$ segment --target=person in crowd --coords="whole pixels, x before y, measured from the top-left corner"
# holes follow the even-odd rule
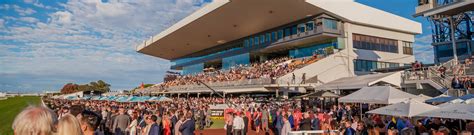
[[[311,129],[312,125],[311,120],[309,115],[310,114],[306,112],[303,114],[303,118],[299,124],[300,130],[304,131],[307,130],[311,130],[312,128]]]
[[[161,135],[162,130],[161,129],[156,122],[157,121],[157,117],[156,115],[152,115],[150,116],[146,119],[147,121],[147,128],[145,130],[144,135]]]
[[[81,129],[84,135],[100,135],[101,133],[102,132],[98,132],[97,129],[99,127],[101,119],[102,119],[100,116],[93,112],[89,111],[83,111],[82,116],[82,118],[78,121],[80,121]]]
[[[171,120],[169,118],[168,114],[165,113],[163,116],[162,124],[163,130],[163,135],[171,135]]]
[[[346,121],[344,124],[345,127],[342,132],[344,135],[356,135],[356,131],[351,127],[352,125],[353,124],[349,121]]]
[[[83,135],[79,121],[74,116],[70,114],[66,114],[60,119],[59,120],[57,126],[57,135]]]
[[[128,135],[137,135],[138,118],[138,112],[132,112],[131,119],[132,120],[130,124],[128,126],[126,131],[130,134]]]
[[[314,130],[320,130],[321,129],[320,126],[321,128],[320,124],[320,120],[318,118],[316,113],[312,114],[314,115],[311,120],[311,129]]]
[[[268,123],[270,116],[270,115],[266,106],[264,106],[261,112],[261,123],[262,131],[264,132],[268,132]]]
[[[245,125],[244,122],[243,118],[241,117],[241,113],[239,112],[237,112],[233,115],[235,115],[235,117],[233,121],[233,135],[242,135],[244,134],[243,130]]]
[[[249,119],[245,114],[243,111],[241,115],[244,123],[243,132],[242,130],[242,135],[246,135],[248,133]]]
[[[288,135],[288,133],[292,130],[290,122],[287,115],[286,115],[284,116],[283,117],[283,125],[281,130],[281,134],[279,135]]]
[[[362,122],[358,122],[357,125],[356,131],[356,135],[369,135],[369,133],[365,126],[365,123],[361,121]]]
[[[57,117],[55,113],[51,110],[45,107],[31,106],[30,106],[26,108],[16,116],[14,120],[12,125],[13,131],[15,135],[51,135],[54,131],[54,126],[53,124],[57,122]]]
[[[174,135],[181,135],[181,131],[180,133],[179,129],[184,121],[185,119],[184,115],[182,114],[184,113],[179,113],[178,116],[179,119],[176,123],[174,127]]]
[[[281,109],[279,109],[276,114],[276,119],[274,121],[275,127],[278,135],[281,134],[281,131],[284,125],[284,122],[282,113]]]
[[[125,114],[125,109],[123,108],[119,108],[119,114],[114,118],[113,127],[112,129],[116,132],[113,132],[117,135],[127,135],[126,130],[128,126],[131,122],[131,120],[129,116]]]
[[[232,129],[233,125],[234,117],[232,112],[227,112],[229,113],[225,114],[227,116],[225,120],[225,124],[226,134],[228,135],[232,135]]]
[[[180,127],[179,130],[180,131],[182,135],[194,135],[195,125],[195,121],[191,118],[194,116],[192,116],[193,114],[188,112],[186,115],[186,119],[187,118]]]

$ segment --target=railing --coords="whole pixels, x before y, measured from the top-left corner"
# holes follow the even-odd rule
[[[233,81],[217,82],[213,82],[205,83],[211,87],[215,88],[226,87],[244,87],[259,86],[269,84],[271,84],[271,78],[261,78],[257,79],[249,79]],[[208,88],[203,85],[197,84],[190,84],[192,85],[187,85],[171,86],[166,88],[162,88],[162,90],[176,91],[193,90],[207,89]]]
[[[310,130],[308,131],[292,131],[287,134],[290,135],[304,135],[319,134],[324,134],[337,135],[341,134],[340,131],[336,130]]]

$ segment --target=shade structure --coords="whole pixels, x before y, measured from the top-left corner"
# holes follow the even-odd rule
[[[464,100],[473,99],[474,98],[474,94],[469,94],[465,95],[458,98]]]
[[[427,104],[414,99],[411,100],[394,104],[382,107],[368,112],[369,113],[384,115],[396,116],[403,117],[412,117],[424,112],[433,110],[438,108],[438,107]]]
[[[474,120],[474,105],[472,104],[450,104],[436,109],[419,114],[416,116],[431,117],[444,118],[457,119],[470,120]]]
[[[432,97],[422,94],[418,95],[418,98],[415,98],[417,101],[424,102],[427,100],[432,99]]]
[[[164,96],[160,96],[162,97],[159,97],[158,101],[163,101],[161,102],[168,101],[174,101],[172,99]]]
[[[380,104],[392,104],[397,103],[408,100],[409,99],[414,99],[418,97],[418,96],[401,91],[393,87],[389,86],[374,86],[370,87],[365,87],[357,91],[346,96],[342,97],[338,99],[339,102],[354,103],[361,103]]]
[[[440,107],[444,107],[448,106],[452,104],[459,104],[464,103],[464,100],[460,99],[455,99],[453,100],[452,100],[448,102],[438,105],[436,106]]]
[[[425,102],[430,103],[443,103],[448,102],[452,100],[456,99],[456,97],[454,97],[446,95],[441,95],[436,97],[435,97],[431,99],[425,101]]]
[[[336,98],[340,97],[340,96],[334,93],[327,91],[319,91],[315,92],[299,96],[295,97],[298,98],[310,97],[313,98]]]
[[[469,99],[467,100],[466,100],[462,103],[469,104],[474,104],[474,99]]]

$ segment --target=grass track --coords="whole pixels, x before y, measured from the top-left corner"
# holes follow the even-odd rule
[[[25,97],[11,97],[5,100],[0,100],[0,117],[1,115],[0,122],[0,135],[13,135],[13,132],[11,128],[12,123],[16,115],[23,109],[29,105],[39,105],[41,104],[40,97],[32,96],[27,96]]]

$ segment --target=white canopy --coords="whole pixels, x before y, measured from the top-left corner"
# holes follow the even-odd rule
[[[465,100],[464,103],[467,104],[474,104],[474,99],[467,99],[469,100]]]
[[[446,118],[455,119],[474,120],[474,105],[472,104],[458,104],[452,103],[445,106],[441,107],[440,108],[425,112],[418,115],[417,116],[431,117]]]
[[[434,98],[423,94],[419,94],[418,97],[419,98],[415,98],[417,101],[424,102],[427,100]]]
[[[412,117],[424,112],[433,110],[438,108],[438,107],[427,104],[414,99],[404,102],[402,102],[391,105],[386,106],[373,110],[369,111],[368,113],[378,114],[385,115],[395,116]]]
[[[390,86],[373,86],[371,87],[365,87],[357,91],[346,96],[342,97],[338,99],[339,102],[356,103],[362,103],[381,104],[392,104],[397,103],[408,100],[409,99],[414,99],[418,98],[418,96],[404,92]]]

